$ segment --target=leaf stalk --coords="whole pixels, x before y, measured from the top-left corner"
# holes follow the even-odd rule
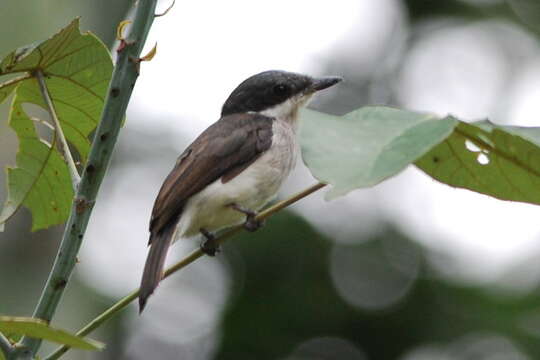
[[[64,134],[51,97],[46,84],[44,75],[41,69],[35,72],[36,79],[37,78],[41,94],[47,106],[48,111],[54,123],[55,135],[60,141],[62,153],[67,163],[72,182],[73,191],[76,192],[81,179],[65,136]]]

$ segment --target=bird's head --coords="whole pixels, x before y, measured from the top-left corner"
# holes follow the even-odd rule
[[[329,77],[315,78],[300,74],[282,71],[271,70],[263,72],[252,76],[242,82],[230,95],[223,106],[221,115],[224,116],[236,113],[255,112],[263,114],[267,116],[285,119],[294,119],[299,108],[307,103],[311,96],[318,91],[328,88],[343,80],[339,77]]]

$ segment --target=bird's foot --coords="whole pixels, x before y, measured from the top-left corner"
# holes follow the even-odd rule
[[[255,219],[256,215],[248,215],[246,216],[246,220],[243,225],[243,226],[247,231],[252,232],[256,231],[264,225],[264,220],[259,220]]]
[[[264,221],[262,220],[257,220],[256,217],[259,214],[253,210],[247,209],[235,203],[228,205],[233,209],[242,213],[246,215],[246,219],[243,225],[243,226],[247,231],[252,232],[256,231],[257,230],[264,225]]]
[[[204,236],[205,240],[201,243],[200,247],[203,252],[209,256],[215,256],[217,252],[221,251],[220,250],[220,247],[216,240],[216,239],[215,235],[214,235],[207,230],[201,227],[200,231],[203,236]]]

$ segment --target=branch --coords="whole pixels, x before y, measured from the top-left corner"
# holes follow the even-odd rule
[[[42,70],[38,70],[34,73],[37,78],[41,94],[47,106],[49,114],[53,120],[55,132],[55,136],[57,136],[60,141],[62,152],[68,166],[72,182],[73,191],[76,192],[81,179],[76,166],[68,144],[64,134],[53,103],[48,90]]]
[[[85,336],[111,318],[117,313],[128,305],[138,297],[140,289],[137,289],[123,298],[95,318],[75,334],[79,336]],[[255,219],[258,220],[263,220],[303,198],[320,189],[326,184],[317,183],[285,200],[279,202],[258,214]],[[164,273],[163,277],[164,279],[176,272],[185,267],[204,255],[201,249],[197,249],[175,264],[167,269]],[[220,244],[245,229],[241,225],[232,228],[221,235],[215,240]],[[67,346],[61,346],[43,360],[55,360],[59,358],[71,348]]]
[[[14,348],[8,339],[1,333],[0,334],[0,351],[5,355],[3,356],[7,359],[9,356],[14,350]]]
[[[138,68],[132,59],[138,59],[154,18],[156,4],[157,0],[139,0],[132,28],[128,38],[118,55],[100,122],[96,130],[88,160],[83,171],[82,177],[74,199],[71,211],[54,264],[33,315],[33,317],[49,322],[53,317],[76,262],[76,257],[80,248],[98,191],[108,166],[134,85],[139,74]],[[28,337],[24,337],[20,343],[24,350],[20,356],[35,355],[41,344],[41,340]]]

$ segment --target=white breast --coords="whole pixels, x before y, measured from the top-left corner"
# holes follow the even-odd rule
[[[226,206],[231,203],[235,203],[245,208],[257,211],[274,198],[296,162],[298,148],[293,123],[280,120],[275,120],[273,124],[273,135],[271,147],[251,165],[233,179],[224,184],[218,179],[200,192],[190,198],[187,202],[177,227],[175,238],[188,237],[199,234],[201,227],[212,232],[223,228],[245,222],[245,215]]]

